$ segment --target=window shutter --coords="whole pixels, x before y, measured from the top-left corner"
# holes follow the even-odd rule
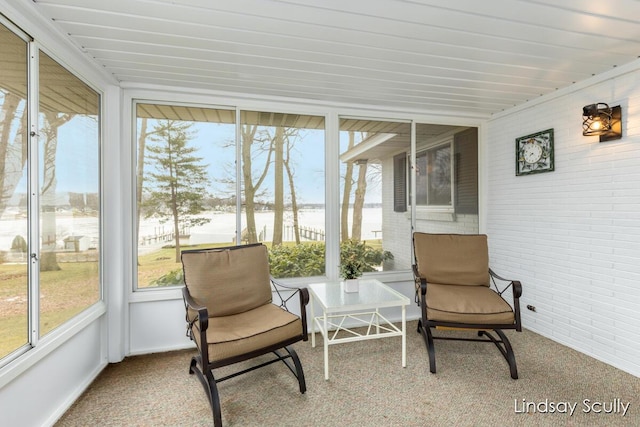
[[[407,169],[406,154],[403,153],[398,155],[394,156],[393,160],[394,170],[393,168],[394,180],[394,212],[407,212]]]
[[[477,128],[472,128],[455,135],[454,140],[455,162],[455,207],[456,213],[463,214],[478,214],[478,171]]]

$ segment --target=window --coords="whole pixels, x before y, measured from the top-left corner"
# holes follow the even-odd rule
[[[325,232],[326,228],[325,193],[325,117],[318,116],[251,111],[241,111],[241,137],[242,227],[241,239],[243,243],[263,242],[270,247],[270,272],[276,278],[321,276],[325,274]]]
[[[40,184],[40,236],[41,247],[39,263],[40,277],[40,333],[45,334],[77,314],[100,299],[100,257],[99,154],[100,150],[99,123],[100,97],[96,92],[44,53],[39,54],[39,129],[38,133]]]
[[[28,51],[36,48],[27,37],[0,24],[0,187],[2,196],[0,200],[0,358],[6,361],[37,345],[40,339],[101,299],[100,276],[100,95],[45,53],[36,50],[31,60]],[[27,117],[33,117],[38,130],[30,136],[27,126]],[[26,68],[37,66],[37,81],[29,81]],[[33,97],[37,104],[27,102]]]
[[[452,207],[452,142],[446,143],[417,153],[416,158],[416,206],[441,207]]]
[[[28,295],[29,279],[28,252],[28,208],[26,186],[26,156],[28,144],[27,109],[27,43],[0,23],[0,185],[0,229],[1,233],[0,256],[0,359],[29,342],[28,314],[29,306]]]
[[[325,234],[324,117],[270,112],[241,111],[239,126],[235,122],[236,110],[179,105],[136,103],[137,133],[136,203],[137,207],[137,288],[180,285],[183,279],[179,253],[185,248],[210,247],[262,242],[270,248],[271,272],[274,277],[302,277],[323,275],[325,271]]]
[[[453,211],[457,214],[478,215],[478,173],[477,128],[470,128],[464,131],[456,133],[448,143],[433,145],[427,149],[419,150],[416,156],[416,206],[421,207],[429,207],[439,210],[443,209]],[[407,172],[408,152],[403,152],[393,157],[394,207],[394,212],[404,212],[410,202]]]
[[[138,103],[135,108],[137,120],[136,187],[137,288],[179,285],[182,280],[180,253],[183,248],[231,245],[235,240],[236,221],[235,120],[235,110],[229,110],[188,106]]]
[[[406,157],[404,153],[393,156],[410,145],[411,124],[407,122],[372,120],[353,118],[340,118],[340,158],[341,162],[340,177],[341,192],[340,223],[341,258],[355,251],[363,259],[362,252],[366,253],[366,272],[392,271],[409,268],[410,264],[406,242],[410,234],[410,221],[405,217],[396,217],[392,213],[406,211],[406,180]]]

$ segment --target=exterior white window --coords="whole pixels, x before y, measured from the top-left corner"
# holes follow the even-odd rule
[[[101,247],[100,172],[100,94],[39,49],[31,39],[12,26],[0,24],[0,248],[0,366],[37,347],[41,337],[62,326],[101,299],[100,251]]]
[[[453,167],[453,142],[449,142],[417,153],[416,158],[416,205],[432,208],[450,210],[453,208],[453,177],[452,173]]]

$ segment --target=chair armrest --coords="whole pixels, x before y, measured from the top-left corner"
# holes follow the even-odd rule
[[[520,281],[514,280],[506,279],[496,274],[493,270],[489,269],[489,272],[491,277],[491,281],[496,288],[497,291],[500,296],[510,287],[512,288],[513,300],[513,306],[515,318],[515,328],[518,332],[522,331],[522,327],[521,323],[519,298],[521,297],[522,293],[522,286]],[[509,282],[504,289],[500,290],[494,280],[499,280],[505,282]]]
[[[422,277],[419,272],[416,264],[413,264],[412,267],[414,278],[415,285],[415,289],[414,302],[419,306],[421,305],[421,301],[424,302],[426,298],[427,287],[427,283],[426,278]]]
[[[279,282],[272,277],[271,276],[271,281],[274,286],[274,289],[278,295],[281,301],[281,306],[289,311],[286,306],[286,304],[297,292],[299,295],[301,308],[309,304],[309,293],[307,288],[303,288],[292,286],[285,285]],[[292,295],[288,298],[284,299],[280,293],[278,287],[294,291]]]
[[[308,288],[303,288],[285,285],[277,281],[271,276],[271,281],[274,289],[278,295],[280,302],[279,306],[285,310],[290,312],[290,311],[286,304],[292,298],[297,294],[299,295],[299,302],[303,332],[303,342],[308,340],[306,308],[310,300]],[[285,299],[278,290],[278,287],[294,291],[291,296]]]
[[[522,294],[522,286],[520,281],[507,279],[497,275],[492,269],[488,269],[493,283],[497,290],[500,295],[507,289],[512,286],[512,289],[514,300],[516,300],[520,298]],[[509,282],[504,289],[500,290],[494,280],[499,280],[505,282]]]
[[[416,284],[416,288],[420,285],[420,292],[422,296],[426,295],[427,283],[426,279],[424,277],[420,276],[417,265],[413,264],[412,267],[413,270],[414,280]]]
[[[189,324],[189,328],[197,321],[199,325],[199,329],[203,332],[207,330],[208,326],[208,312],[207,308],[196,303],[190,294],[186,286],[182,288],[183,298],[187,314],[187,321]],[[189,310],[195,311],[198,313],[198,317],[193,319],[188,319],[188,314]]]
[[[522,286],[520,281],[512,281],[513,291],[513,295],[515,299],[517,299],[521,297],[522,293]]]

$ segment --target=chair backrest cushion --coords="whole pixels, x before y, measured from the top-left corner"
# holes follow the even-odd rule
[[[490,285],[487,236],[483,234],[464,235],[460,234],[437,234],[414,232],[413,240],[416,263],[420,276],[425,278],[428,283],[459,285],[481,285],[486,286]]]
[[[210,317],[225,316],[244,312],[271,302],[272,298],[268,256],[266,246],[259,244],[241,246],[188,251],[183,251],[181,256],[184,272],[184,280],[190,294],[196,302],[206,307]]]

